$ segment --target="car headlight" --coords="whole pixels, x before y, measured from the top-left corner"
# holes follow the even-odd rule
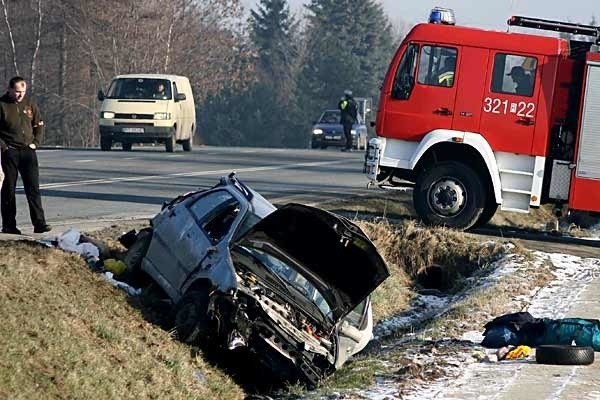
[[[321,129],[314,129],[313,132],[313,134],[318,135],[319,135],[323,134],[323,130]]]
[[[355,136],[357,133],[358,132],[354,129],[351,130],[351,135]]]
[[[165,113],[161,112],[159,113],[155,113],[154,115],[154,119],[157,120],[167,120],[171,119],[171,113]]]
[[[113,112],[103,111],[100,116],[104,119],[114,119],[115,117],[115,113]]]

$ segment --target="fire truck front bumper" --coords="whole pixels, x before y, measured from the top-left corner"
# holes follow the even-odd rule
[[[373,138],[369,141],[365,157],[364,171],[371,182],[377,182],[380,171],[380,164],[381,158],[385,144],[385,138]]]

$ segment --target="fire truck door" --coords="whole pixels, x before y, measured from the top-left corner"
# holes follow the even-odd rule
[[[392,91],[386,105],[384,116],[385,136],[400,139],[418,141],[425,135],[435,129],[451,129],[454,115],[454,107],[458,75],[457,65],[460,61],[460,47],[446,47],[429,44],[416,44],[412,43],[407,49],[397,70]]]
[[[464,46],[461,53],[460,74],[457,80],[457,89],[459,94],[456,98],[455,107],[455,113],[453,123],[453,129],[458,131],[475,132],[479,132],[482,109],[481,105],[485,86],[480,83],[486,82],[487,76],[487,69],[481,66],[488,66],[489,50],[487,49],[477,48]]]
[[[577,139],[576,164],[571,186],[569,208],[579,210],[600,212],[600,93],[600,57],[594,53],[593,57],[599,59],[595,61],[588,61],[586,69],[586,80],[584,86],[584,94],[579,135]]]
[[[487,140],[494,151],[501,151],[522,154],[531,154],[538,109],[538,100],[541,83],[541,71],[542,59],[533,55],[514,54],[492,51],[489,58],[488,67],[488,76],[484,89],[480,127],[480,132]]]

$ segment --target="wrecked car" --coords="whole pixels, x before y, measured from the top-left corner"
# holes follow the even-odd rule
[[[313,386],[340,366],[351,356],[363,349],[372,337],[372,313],[369,294],[390,275],[388,268],[372,243],[358,227],[347,219],[319,209],[298,204],[289,204],[277,209],[259,194],[245,185],[232,174],[211,189],[184,194],[164,205],[162,211],[151,220],[151,237],[141,267],[167,294],[174,305],[176,330],[180,340],[192,343],[214,338],[228,350],[246,349],[282,380],[300,380]]]

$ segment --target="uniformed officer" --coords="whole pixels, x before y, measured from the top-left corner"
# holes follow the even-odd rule
[[[15,197],[17,178],[19,173],[22,179],[29,207],[30,215],[35,233],[49,232],[51,228],[46,222],[42,205],[39,187],[39,173],[36,149],[41,144],[44,124],[37,106],[30,98],[26,96],[27,85],[24,79],[20,77],[14,77],[9,82],[8,92],[0,98],[0,136],[1,164],[5,177],[0,194],[0,206],[2,218],[2,233],[21,234],[16,225],[16,201]]]
[[[342,149],[342,151],[352,151],[352,138],[351,131],[353,126],[357,121],[357,113],[358,109],[355,101],[350,90],[346,90],[344,93],[344,97],[340,100],[338,107],[341,113],[340,116],[340,123],[342,124],[345,137],[346,141],[345,148]]]

